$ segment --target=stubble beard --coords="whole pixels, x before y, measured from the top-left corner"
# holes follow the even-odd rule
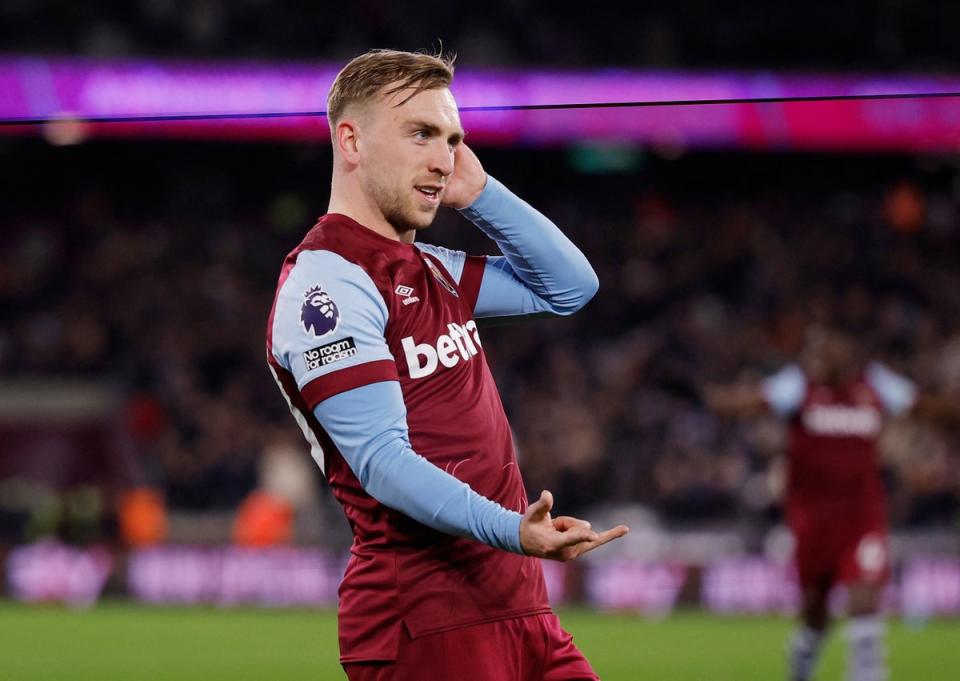
[[[415,206],[410,205],[410,200],[401,195],[401,191],[392,189],[372,178],[368,178],[365,184],[368,193],[373,199],[375,204],[388,223],[396,230],[398,234],[427,228],[432,224],[436,216],[436,210],[428,212],[424,211],[418,211]]]

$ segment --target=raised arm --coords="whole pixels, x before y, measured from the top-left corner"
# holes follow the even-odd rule
[[[759,385],[743,385],[739,384],[727,385],[710,384],[703,388],[702,393],[703,398],[708,407],[718,415],[727,418],[745,418],[758,415],[768,410],[768,404],[762,390]]]
[[[880,362],[872,362],[867,369],[867,379],[879,396],[886,410],[894,416],[907,415],[941,426],[956,427],[960,424],[960,404],[954,399],[941,395],[922,391],[913,381],[893,371]]]
[[[956,399],[933,393],[920,392],[917,396],[916,402],[911,413],[921,419],[942,426],[954,428],[960,427],[960,404]]]
[[[486,259],[474,312],[477,317],[515,316],[545,313],[569,315],[583,307],[597,292],[599,284],[596,274],[584,255],[548,218],[511,192],[499,181],[485,174],[475,154],[462,143],[457,149],[456,168],[445,196],[445,203],[457,209],[497,244],[503,255]]]
[[[703,397],[708,406],[720,416],[735,418],[743,418],[756,416],[770,410],[784,417],[792,415],[802,404],[806,394],[807,382],[801,369],[795,365],[788,365],[773,375],[756,384],[737,384],[728,386],[708,385],[703,390]]]

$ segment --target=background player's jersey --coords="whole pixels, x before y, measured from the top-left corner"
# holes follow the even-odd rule
[[[877,363],[873,363],[856,379],[837,385],[814,382],[796,365],[790,365],[763,382],[763,391],[773,411],[789,419],[788,482],[788,503],[807,503],[824,507],[861,504],[883,506],[884,495],[877,450],[877,441],[887,416],[905,413],[913,406],[916,396],[915,384]]]
[[[877,451],[877,440],[887,417],[904,413],[913,407],[917,389],[911,381],[874,362],[856,379],[834,386],[810,380],[797,365],[788,366],[764,382],[763,389],[768,402],[777,413],[790,418],[788,498],[795,503],[851,504],[868,501],[882,502],[884,496]]]
[[[796,366],[790,366],[765,381],[763,387],[768,402],[775,411],[789,418],[788,485],[786,516],[796,541],[795,557],[801,585],[819,585],[839,580],[848,584],[866,581],[880,583],[887,576],[889,567],[886,539],[887,511],[877,452],[877,440],[887,416],[907,412],[916,400],[916,388],[911,382],[878,364],[871,364],[861,376],[838,385],[830,385],[811,380]]]

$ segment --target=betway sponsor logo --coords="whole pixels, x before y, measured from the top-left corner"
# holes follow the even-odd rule
[[[441,335],[434,343],[415,343],[413,337],[404,337],[401,341],[409,371],[409,375],[413,379],[424,377],[434,373],[440,365],[450,369],[461,361],[468,361],[479,353],[481,344],[475,321],[471,320],[464,325],[453,323],[446,325],[449,333]]]
[[[873,438],[879,434],[882,426],[882,419],[880,414],[875,408],[862,406],[858,407],[834,405],[832,406],[815,406],[805,411],[803,417],[804,426],[813,434],[824,436]]]

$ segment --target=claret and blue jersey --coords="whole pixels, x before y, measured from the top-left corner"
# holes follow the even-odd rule
[[[823,509],[828,513],[835,510],[831,504],[858,504],[875,508],[875,516],[885,516],[884,494],[877,451],[877,441],[887,416],[906,414],[915,404],[917,389],[913,383],[878,362],[868,364],[862,374],[838,385],[830,385],[811,380],[797,364],[788,365],[764,381],[762,387],[766,400],[775,412],[789,419],[789,496],[793,503]]]
[[[353,529],[355,541],[341,590],[340,631],[343,662],[394,659],[401,625],[413,636],[549,610],[540,563],[523,555],[519,540],[519,522],[527,497],[518,468],[510,428],[484,354],[476,318],[574,312],[595,294],[598,280],[583,255],[551,222],[490,177],[482,194],[463,214],[499,244],[503,256],[477,257],[435,246],[389,240],[343,215],[325,215],[284,262],[267,331],[267,361]]]
[[[878,363],[870,363],[861,374],[835,384],[816,381],[795,364],[786,367],[763,382],[762,391],[772,410],[789,420],[788,479],[785,513],[795,540],[795,560],[801,585],[806,589],[823,589],[835,582],[881,584],[889,575],[886,495],[880,472],[877,442],[887,416],[905,415],[915,404],[918,390],[912,382]]]

